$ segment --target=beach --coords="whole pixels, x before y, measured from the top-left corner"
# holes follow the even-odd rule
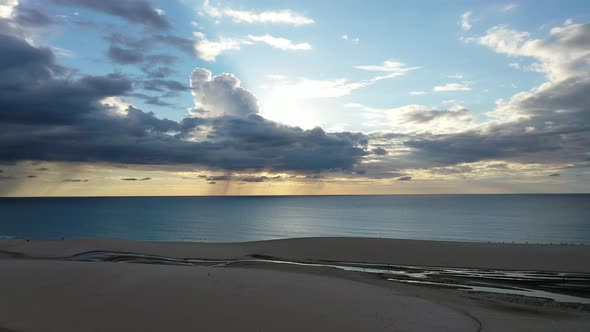
[[[501,244],[359,238],[303,238],[239,243],[152,242],[103,239],[39,240],[0,240],[0,331],[240,331],[549,331],[587,331],[590,327],[590,311],[586,305],[508,295],[461,291],[456,289],[391,281],[378,275],[312,265],[321,262],[349,262],[404,266],[422,266],[488,270],[528,270],[550,273],[590,273],[590,246]],[[106,261],[85,261],[75,255],[98,251],[112,253]],[[120,258],[132,253],[141,254],[142,264]],[[233,265],[215,265],[212,260],[235,260]],[[189,265],[191,259],[200,260],[199,266]],[[274,264],[272,260],[299,264]]]

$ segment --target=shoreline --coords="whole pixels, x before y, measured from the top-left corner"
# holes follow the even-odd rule
[[[40,240],[0,240],[0,330],[20,332],[53,330],[66,331],[95,330],[190,331],[196,329],[207,331],[361,331],[391,330],[396,331],[517,331],[524,330],[547,331],[587,331],[590,326],[590,305],[554,302],[533,297],[462,291],[458,289],[406,283],[402,280],[391,281],[383,272],[369,273],[330,267],[326,262],[389,264],[411,262],[414,267],[424,267],[428,261],[446,267],[435,277],[447,282],[451,274],[461,273],[455,263],[479,269],[476,273],[487,273],[495,278],[504,278],[495,271],[502,267],[524,265],[540,267],[537,271],[561,270],[555,274],[543,271],[539,274],[550,279],[565,272],[589,273],[585,262],[590,261],[590,246],[578,246],[499,244],[358,238],[302,238],[297,239],[234,243],[148,242],[102,239]],[[296,264],[273,264],[269,259],[292,260]],[[469,282],[482,283],[485,279],[468,275]],[[230,264],[213,260],[235,260]],[[433,272],[419,268],[418,273]]]

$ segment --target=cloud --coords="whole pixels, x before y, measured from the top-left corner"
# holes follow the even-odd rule
[[[267,34],[260,36],[248,35],[248,38],[253,41],[265,43],[275,48],[283,50],[309,50],[313,47],[308,43],[294,43],[290,40],[285,38],[275,37],[271,35]]]
[[[199,58],[205,61],[214,62],[216,59],[216,57],[227,51],[232,50],[239,50],[241,45],[244,44],[242,40],[220,37],[217,41],[213,41],[209,40],[203,36],[203,37],[194,42],[194,49],[196,53]]]
[[[245,116],[259,113],[259,107],[256,97],[249,91],[241,87],[241,83],[233,74],[224,74],[217,76],[213,76],[209,70],[201,68],[193,69],[191,76],[190,84],[196,107],[193,111],[203,117],[235,116]]]
[[[549,39],[532,39],[530,33],[511,29],[505,25],[496,26],[488,30],[485,35],[469,40],[491,48],[499,53],[514,57],[530,57],[537,61],[530,66],[526,67],[527,70],[537,71],[545,73],[549,79],[555,81],[586,73],[588,65],[590,65],[590,24],[574,24],[561,27],[551,28]]]
[[[119,65],[134,65],[138,67],[148,79],[155,79],[162,80],[175,72],[172,66],[178,60],[177,56],[168,54],[152,53],[153,49],[163,49],[160,44],[173,47],[192,56],[196,56],[196,52],[193,48],[193,41],[172,36],[164,36],[160,35],[146,36],[138,39],[117,33],[113,33],[105,36],[105,40],[110,44],[107,54],[108,58],[113,62]],[[164,93],[158,96],[144,96],[147,102],[150,98],[157,101],[161,98],[165,98],[175,95],[159,91]]]
[[[18,5],[19,4],[18,0],[3,0],[1,1],[0,2],[0,18],[9,18],[11,17],[13,12]]]
[[[354,68],[367,71],[385,72],[390,73],[385,76],[378,77],[379,79],[384,78],[390,78],[398,76],[402,76],[411,71],[422,68],[420,67],[408,67],[403,63],[396,60],[386,60],[380,65],[368,65],[354,66]]]
[[[168,29],[171,25],[161,10],[154,7],[148,2],[144,0],[127,0],[123,1],[117,0],[102,0],[98,1],[92,0],[50,0],[58,5],[74,7],[82,7],[125,19],[129,22],[139,24],[156,29]]]
[[[551,177],[558,177],[561,175],[558,173],[554,173],[547,176]]]
[[[301,100],[339,97],[347,95],[356,90],[367,87],[378,81],[376,80],[351,81],[345,78],[326,80],[322,80],[306,78],[299,78],[297,79],[286,79],[278,81],[273,84],[268,94],[280,103],[290,100]]]
[[[346,132],[328,133],[320,128],[305,130],[272,122],[260,116],[256,97],[241,87],[238,79],[230,73],[214,76],[207,70],[197,69],[192,72],[190,87],[195,98],[195,106],[183,121],[164,120],[121,101],[124,95],[133,93],[132,84],[125,78],[119,75],[68,77],[69,69],[57,65],[51,49],[34,47],[16,37],[0,36],[0,132],[0,161],[11,162],[26,160],[143,165],[189,165],[232,172],[236,170],[314,172],[325,170],[340,171],[353,169],[368,152],[367,138],[363,134]],[[171,83],[164,80],[159,86]]]
[[[513,68],[514,69],[520,70],[522,67],[520,63],[509,63],[509,67]]]
[[[412,91],[408,93],[410,94],[409,95],[417,96],[424,95],[427,93],[423,91]]]
[[[414,107],[406,110],[401,117],[401,121],[412,124],[418,124],[447,121],[456,122],[471,122],[473,118],[469,111],[464,108],[459,108],[448,110],[434,110],[422,107]]]
[[[353,37],[345,34],[341,36],[342,41],[343,40],[349,41],[353,44],[356,45],[360,42],[360,38],[356,37]]]
[[[141,82],[143,89],[152,91],[163,92],[167,91],[170,92],[174,92],[187,91],[190,89],[188,85],[174,80],[162,79],[148,79]]]
[[[136,178],[130,177],[132,178],[121,178],[122,181],[147,181],[152,179],[149,177],[140,178]]]
[[[395,108],[383,109],[369,107],[359,104],[359,108],[363,110],[365,116],[369,119],[367,123],[380,129],[386,128],[401,135],[425,133],[432,134],[443,134],[463,132],[470,129],[475,125],[473,115],[466,108],[458,106],[453,107],[447,110],[438,110],[422,105],[407,105]]]
[[[55,56],[49,48],[36,48],[17,38],[0,34],[0,86],[0,121],[9,121],[22,124],[33,123],[67,123],[88,115],[91,111],[96,109],[96,101],[109,96],[124,94],[131,90],[131,82],[123,77],[117,75],[95,76],[84,76],[77,80],[69,79],[53,79],[69,71],[55,63]]]
[[[269,103],[273,104],[280,103],[294,102],[298,100],[304,100],[326,98],[333,98],[348,95],[354,91],[360,89],[370,86],[381,80],[394,78],[405,75],[408,72],[421,67],[406,67],[403,63],[391,60],[387,60],[382,65],[374,66],[357,66],[354,68],[372,72],[385,72],[385,75],[378,75],[365,80],[353,81],[345,78],[327,79],[322,80],[306,78],[291,79],[283,76],[273,79],[273,84],[268,91],[268,95],[272,97]]]
[[[243,182],[258,183],[263,182],[269,179],[268,177],[264,176],[260,176],[256,177],[244,177],[239,179],[239,181]]]
[[[21,5],[16,7],[14,13],[16,13],[13,18],[19,25],[27,27],[45,27],[54,23],[55,23],[53,18],[38,10],[33,8],[26,8]]]
[[[228,181],[232,179],[232,177],[228,175],[221,175],[217,176],[211,176],[205,179],[208,181]]]
[[[506,12],[510,12],[515,10],[520,6],[516,3],[509,3],[505,5],[501,8],[501,11]]]
[[[431,173],[436,174],[444,175],[459,174],[470,173],[473,171],[473,167],[472,167],[468,165],[458,165],[460,166],[448,167],[437,167],[430,169]]]
[[[472,26],[471,21],[471,17],[473,13],[470,11],[465,11],[461,16],[461,18],[460,25],[463,30],[467,31],[471,30]]]
[[[530,91],[517,94],[507,102],[501,103],[495,111],[489,114],[490,118],[487,122],[473,126],[467,126],[462,130],[430,134],[424,133],[403,136],[370,136],[371,141],[382,144],[392,144],[389,150],[402,147],[407,151],[397,157],[398,167],[417,167],[426,168],[436,166],[445,166],[489,160],[499,160],[530,164],[571,165],[588,162],[587,148],[590,144],[590,118],[586,109],[590,102],[590,78],[575,77],[564,81],[546,83]],[[425,119],[431,119],[429,111]]]
[[[449,77],[447,78],[458,79],[462,79],[465,77],[461,74],[452,74],[447,76]]]
[[[220,37],[217,41],[210,40],[202,33],[198,32],[194,34],[197,39],[193,45],[196,56],[205,61],[214,62],[216,58],[227,51],[240,49],[242,45],[250,45],[254,42],[263,43],[278,49],[291,51],[298,50],[309,50],[313,47],[308,43],[295,43],[287,38],[277,37],[268,34],[257,36],[248,34],[247,39],[240,39]]]
[[[67,183],[75,183],[88,182],[88,180],[86,179],[66,179],[62,180],[62,182]]]
[[[410,176],[404,176],[397,179],[399,181],[411,181],[412,179],[412,177]]]
[[[588,158],[587,148],[590,144],[590,120],[588,109],[590,102],[590,68],[587,63],[590,52],[590,29],[587,23],[562,27],[552,28],[547,39],[531,39],[529,33],[511,30],[505,26],[493,27],[484,36],[473,39],[479,43],[510,57],[531,57],[537,61],[535,66],[547,76],[547,81],[531,90],[517,93],[508,100],[498,100],[496,110],[486,113],[487,119],[482,123],[465,126],[461,130],[437,132],[405,132],[375,133],[368,136],[372,144],[378,144],[396,154],[396,160],[381,167],[414,168],[448,167],[453,165],[486,161],[499,161],[532,165],[548,165],[554,168],[569,168],[587,164]],[[452,113],[431,117],[434,112],[423,112],[416,118],[434,121],[448,117]]]
[[[123,48],[111,45],[108,51],[108,57],[113,61],[120,64],[132,64],[139,63],[144,61],[144,57],[142,53],[139,53],[133,50]]]
[[[468,91],[473,90],[467,84],[455,83],[449,83],[442,85],[433,87],[433,91],[438,92],[459,91]]]
[[[312,24],[315,23],[313,19],[297,13],[289,9],[274,11],[266,11],[258,12],[246,10],[240,10],[229,8],[219,8],[210,4],[209,0],[204,0],[202,8],[202,12],[214,18],[219,18],[228,17],[237,23],[264,24],[268,23],[279,24],[287,24],[297,26]]]
[[[46,14],[43,10],[39,10],[35,8],[24,6],[26,5],[15,0],[0,0],[0,34],[16,36],[33,42],[37,36],[51,25],[56,23],[60,20]],[[64,49],[55,48],[56,51],[62,51]]]
[[[383,155],[387,155],[388,153],[389,152],[385,149],[381,148],[376,148],[371,151],[376,155],[383,156]]]

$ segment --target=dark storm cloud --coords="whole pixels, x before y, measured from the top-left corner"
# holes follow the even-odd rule
[[[42,167],[40,168],[35,169],[35,171],[37,171],[44,172],[49,170],[48,168]]]
[[[124,94],[131,90],[131,82],[117,75],[97,76],[86,76],[76,80],[58,77],[68,71],[55,63],[55,58],[50,49],[33,47],[23,40],[10,36],[0,35],[0,121],[4,124],[60,124],[75,123],[80,117],[89,116],[100,107],[95,103],[104,97]]]
[[[16,179],[12,176],[9,176],[0,174],[0,181],[9,180],[13,180]]]
[[[403,176],[405,177],[401,177],[396,180],[400,181],[411,181],[412,179],[412,177],[410,176]]]
[[[232,155],[233,162],[227,163],[226,168],[257,168],[255,164],[264,165],[275,170],[309,170],[350,169],[364,156],[368,154],[366,150],[367,140],[363,134],[346,132],[338,133],[326,133],[320,127],[309,130],[279,124],[265,119],[257,115],[251,115],[246,117],[230,117],[226,116],[214,119],[212,130],[208,136],[211,141],[218,142],[223,142],[235,149]]]
[[[35,175],[28,175],[27,178],[37,178],[37,176]]]
[[[558,177],[561,175],[558,173],[554,173],[547,176],[551,177]]]
[[[142,0],[98,0],[50,0],[54,3],[65,6],[82,7],[122,18],[132,23],[141,24],[145,26],[157,29],[166,29],[170,27],[170,24],[164,15],[160,15],[156,9],[149,2]]]
[[[125,164],[194,164],[213,169],[232,170],[280,170],[307,171],[352,169],[367,152],[367,137],[357,133],[327,133],[319,128],[308,130],[283,125],[267,120],[256,114],[245,115],[257,110],[256,100],[220,101],[218,95],[229,92],[232,98],[254,97],[246,91],[239,88],[239,81],[228,74],[201,86],[199,93],[205,106],[218,107],[246,104],[250,110],[238,116],[225,115],[213,118],[188,117],[179,122],[157,118],[155,114],[132,107],[122,110],[115,105],[105,105],[100,102],[105,97],[133,94],[131,82],[118,75],[86,76],[76,79],[66,78],[69,70],[57,65],[52,50],[32,46],[14,37],[0,36],[0,136],[0,160],[10,162],[23,160],[120,163]],[[155,89],[185,89],[175,81],[156,80],[150,82]],[[197,141],[186,140],[193,137],[201,139]]]

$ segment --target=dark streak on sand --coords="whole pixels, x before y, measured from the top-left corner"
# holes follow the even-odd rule
[[[179,258],[131,253],[100,251],[91,251],[68,257],[67,260],[101,262],[125,262],[129,263],[224,267],[247,266],[258,264],[274,266],[284,264],[297,267],[330,268],[367,274],[374,274],[386,280],[408,283],[412,283],[423,286],[446,287],[466,291],[488,293],[500,293],[506,296],[516,296],[529,297],[541,300],[556,300],[566,306],[570,306],[590,312],[590,275],[579,273],[558,273],[531,271],[508,271],[485,269],[468,269],[394,265],[390,264],[373,264],[349,262],[317,261],[290,261],[266,255],[257,254],[245,259],[214,260],[210,259]],[[477,291],[478,287],[485,287],[486,291]],[[523,296],[523,291],[531,294]]]

